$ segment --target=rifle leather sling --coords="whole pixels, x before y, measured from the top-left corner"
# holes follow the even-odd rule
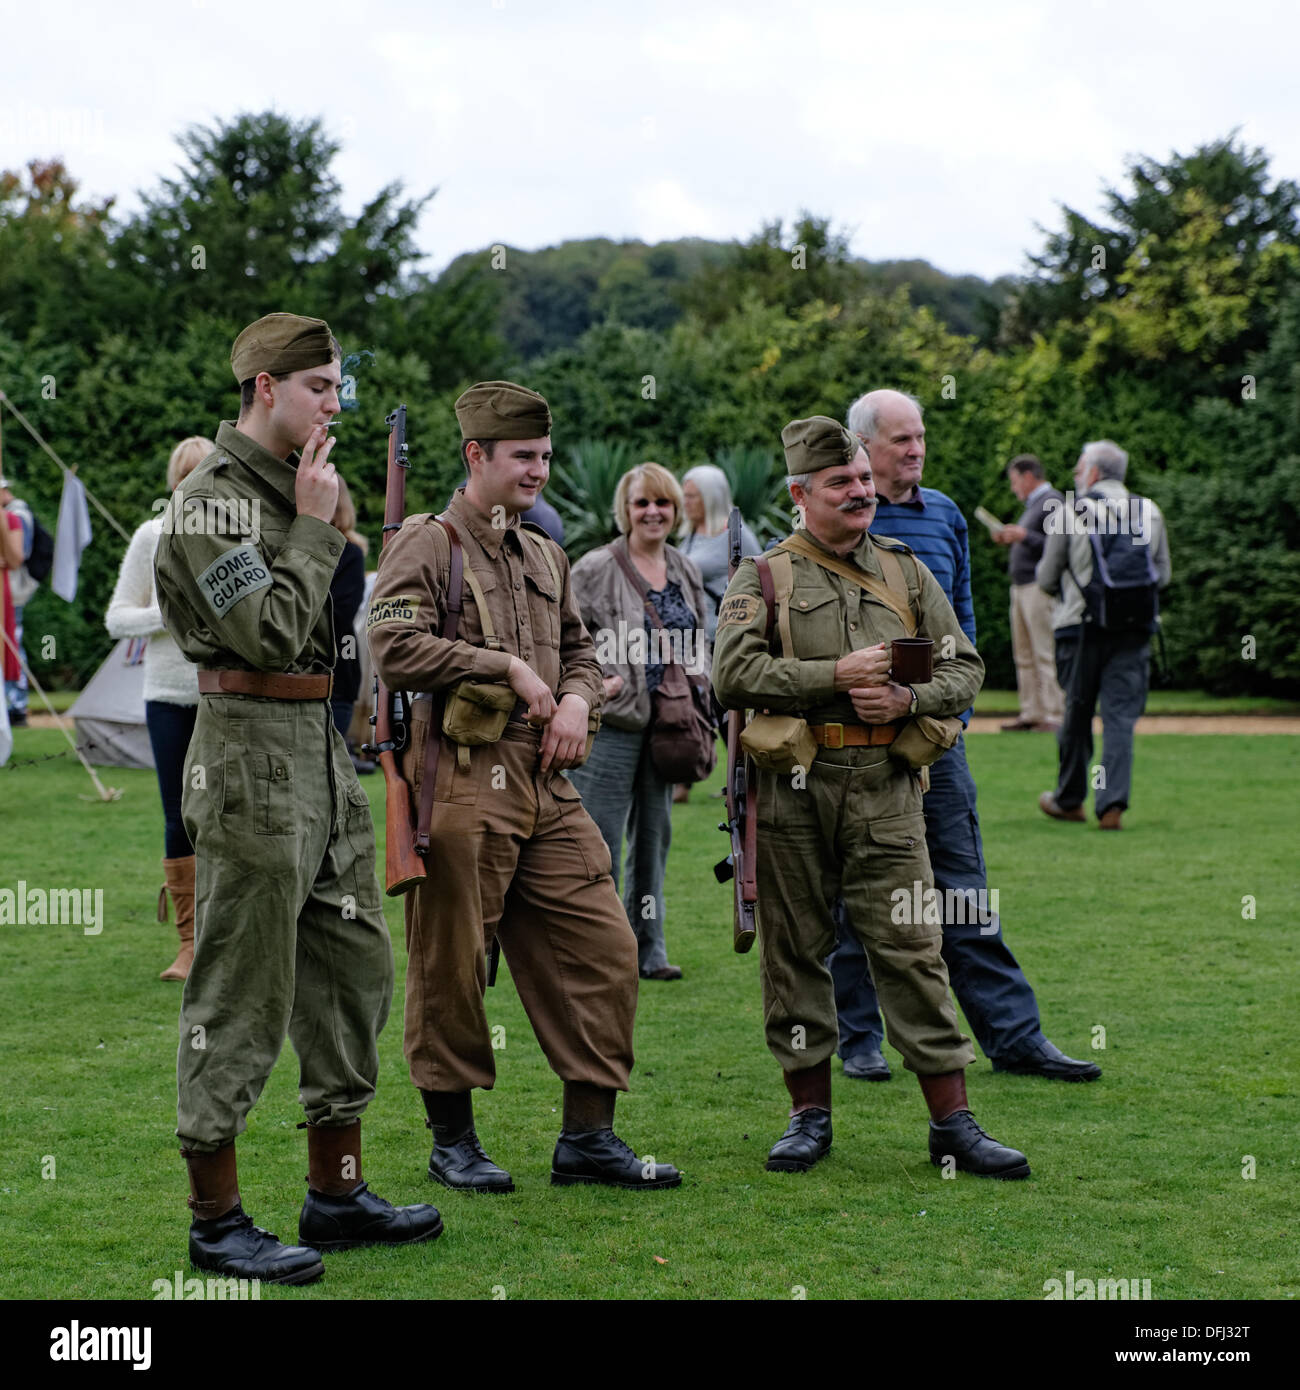
[[[426,742],[425,757],[417,821],[415,847],[417,854],[427,857],[435,785],[442,739],[442,713],[445,697],[441,692],[432,697],[432,709]],[[456,640],[462,608],[464,581],[464,562],[462,546],[456,528],[444,515],[435,519],[446,529],[450,543],[450,567],[446,616],[440,636],[449,641]]]

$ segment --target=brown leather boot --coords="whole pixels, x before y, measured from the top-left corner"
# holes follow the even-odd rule
[[[165,887],[159,898],[159,921],[166,921],[166,905],[165,894],[169,891],[175,906],[177,931],[180,939],[180,947],[174,962],[158,976],[162,980],[183,981],[187,978],[194,954],[195,857],[191,855],[186,857],[162,860],[166,882]]]
[[[361,1126],[359,1119],[348,1126],[330,1127],[306,1125],[308,1144],[308,1186],[316,1192],[332,1196],[342,1196],[352,1191],[363,1181],[361,1171]]]
[[[212,1153],[181,1149],[189,1171],[191,1194],[188,1204],[195,1214],[189,1232],[189,1259],[195,1268],[234,1277],[288,1284],[306,1283],[320,1277],[325,1267],[317,1249],[283,1245],[274,1235],[254,1225],[240,1204],[237,1179],[235,1146],[233,1142]]]
[[[964,1070],[958,1070],[951,1073],[917,1077],[934,1123],[939,1124],[957,1111],[969,1109],[965,1087]]]
[[[233,1142],[211,1153],[180,1149],[188,1168],[191,1192],[188,1204],[196,1219],[208,1221],[219,1219],[240,1203],[237,1175],[236,1150]]]
[[[792,1100],[792,1115],[804,1109],[816,1108],[831,1111],[831,1075],[830,1058],[807,1069],[784,1072],[785,1083]]]

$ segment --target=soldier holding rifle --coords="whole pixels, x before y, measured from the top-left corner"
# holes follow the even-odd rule
[[[757,914],[768,1047],[782,1066],[792,1103],[791,1124],[769,1154],[768,1169],[802,1172],[831,1148],[831,1057],[838,1037],[833,986],[824,960],[835,943],[832,903],[841,892],[865,947],[886,1015],[891,1041],[917,1075],[930,1112],[931,1161],[995,1178],[1023,1178],[1030,1172],[1024,1154],[994,1142],[976,1123],[967,1105],[963,1069],[974,1059],[970,1041],[961,1035],[949,994],[937,910],[913,911],[933,885],[925,844],[921,769],[950,729],[941,722],[969,706],[983,679],[983,666],[933,577],[902,544],[867,535],[876,503],[869,459],[837,421],[817,416],[792,422],[783,431],[790,491],[804,525],[774,552],[742,562],[720,607],[713,668],[714,688],[725,707],[766,710],[746,731],[746,744],[758,766],[750,811],[757,811]],[[933,641],[938,655],[930,681],[909,686],[891,678],[891,643],[912,635]]]
[[[388,1015],[393,969],[389,935],[380,906],[370,812],[329,706],[335,645],[329,590],[344,539],[331,525],[338,489],[326,426],[339,407],[338,346],[324,321],[277,312],[250,325],[236,339],[230,359],[243,396],[238,424],[221,423],[215,450],[174,493],[156,555],[156,584],[164,622],[186,657],[199,666],[200,707],[188,756],[182,815],[196,852],[196,951],[180,1010],[178,1131],[191,1183],[190,1258],[198,1268],[274,1282],[303,1283],[323,1273],[319,1251],[432,1239],[443,1229],[438,1211],[427,1205],[396,1209],[369,1191],[361,1176],[359,1117],[373,1096],[378,1068],[376,1039]],[[299,1223],[300,1246],[287,1247],[253,1224],[240,1205],[234,1144],[282,1049],[286,1030],[300,1061],[300,1097],[307,1116],[308,1192]],[[222,517],[255,517],[255,533],[233,534]],[[213,522],[198,534],[187,523],[196,500]]]
[[[681,1176],[673,1166],[640,1159],[612,1130],[616,1094],[628,1087],[638,980],[636,942],[610,875],[610,851],[563,770],[580,764],[603,692],[600,667],[573,595],[567,557],[540,529],[519,523],[549,476],[551,415],[542,396],[507,381],[476,384],[455,403],[468,477],[442,517],[412,516],[383,549],[367,619],[374,668],[389,690],[414,691],[410,742],[401,759],[419,812],[414,841],[425,853],[426,873],[406,899],[407,971],[405,1051],[435,1139],[428,1175],[456,1190],[490,1193],[511,1192],[514,1181],[480,1147],[473,1118],[472,1089],[494,1087],[496,1062],[483,998],[498,941],[540,1045],[564,1085],[563,1127],[552,1162],[552,1183],[601,1183],[636,1189],[676,1186]],[[412,834],[405,806],[388,823],[388,836]]]

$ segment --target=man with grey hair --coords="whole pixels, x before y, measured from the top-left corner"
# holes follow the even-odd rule
[[[967,761],[962,737],[929,768],[930,787],[923,800],[927,848],[937,892],[945,907],[941,947],[952,988],[978,1042],[997,1070],[1067,1081],[1092,1081],[1101,1075],[1097,1064],[1068,1057],[1044,1036],[1034,991],[1004,939],[998,914],[990,910],[974,782]],[[958,506],[941,491],[919,486],[927,448],[920,404],[912,395],[881,389],[858,398],[848,413],[849,428],[868,449],[877,493],[877,510],[869,533],[905,542],[935,576],[972,645],[976,635],[971,589],[967,524]],[[838,910],[839,945],[828,961],[835,984],[844,1075],[867,1080],[887,1080],[891,1074],[880,1048],[883,1031],[875,987],[857,936]],[[984,908],[971,911],[957,908],[959,896]]]
[[[1073,473],[1078,496],[1073,509],[1062,506],[1047,524],[1048,540],[1035,574],[1037,585],[1056,599],[1053,618],[1057,675],[1067,700],[1060,735],[1057,789],[1039,796],[1039,809],[1056,819],[1083,823],[1093,749],[1092,720],[1099,698],[1103,725],[1103,752],[1094,805],[1101,829],[1118,830],[1130,799],[1134,724],[1144,708],[1149,682],[1150,636],[1158,627],[1156,592],[1171,581],[1171,561],[1163,517],[1153,501],[1130,493],[1124,484],[1129,455],[1110,439],[1085,443]]]

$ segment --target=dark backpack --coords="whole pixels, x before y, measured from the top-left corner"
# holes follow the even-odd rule
[[[51,572],[54,549],[54,542],[52,536],[32,513],[32,540],[30,553],[26,563],[27,572],[33,581],[43,582]]]
[[[1086,525],[1093,556],[1092,574],[1087,585],[1079,585],[1085,601],[1084,626],[1106,634],[1152,634],[1159,628],[1158,575],[1151,554],[1150,536],[1135,535],[1132,523],[1134,505],[1150,508],[1149,501],[1134,494],[1116,500],[1094,491],[1085,495],[1096,504],[1092,518],[1082,506],[1077,512],[1081,524]]]

